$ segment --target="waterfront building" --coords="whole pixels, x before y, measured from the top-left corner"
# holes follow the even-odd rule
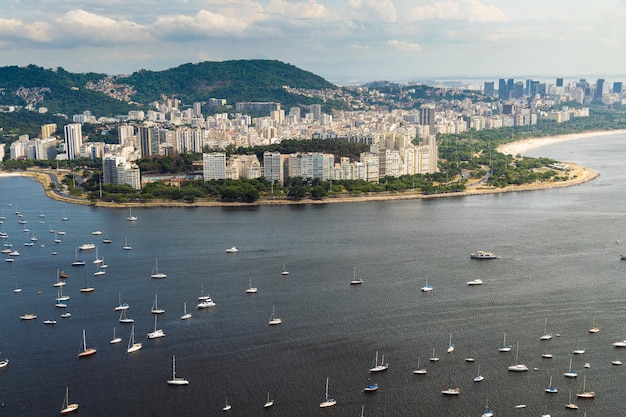
[[[75,123],[73,124],[69,124],[64,126],[64,135],[65,147],[68,160],[72,160],[76,158],[80,155],[80,148],[82,144],[82,128],[80,123]]]
[[[222,152],[216,152],[212,153],[203,153],[203,177],[204,181],[217,180],[226,178],[226,154]]]

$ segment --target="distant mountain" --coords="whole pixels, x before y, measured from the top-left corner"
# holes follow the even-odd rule
[[[126,113],[131,109],[146,108],[150,102],[160,100],[163,96],[179,98],[186,107],[195,102],[204,102],[211,98],[226,99],[228,104],[244,101],[270,101],[279,102],[286,108],[297,105],[306,105],[325,102],[320,98],[304,94],[296,94],[282,87],[286,86],[297,89],[336,89],[337,87],[317,75],[288,64],[273,60],[237,60],[221,62],[205,62],[194,64],[186,64],[162,71],[140,70],[128,76],[111,77],[101,73],[70,73],[62,68],[46,69],[33,65],[22,67],[12,66],[0,68],[0,105],[26,105],[30,103],[35,107],[47,107],[50,113],[76,114],[88,110],[95,116],[113,116]],[[120,95],[118,99],[112,97],[114,90],[126,89],[133,94]],[[343,103],[326,101],[325,106],[341,107]],[[89,83],[91,89],[86,88]]]
[[[161,94],[178,97],[188,104],[195,102],[206,101],[210,98],[224,98],[231,104],[243,101],[271,101],[280,102],[286,107],[304,102],[308,104],[319,102],[300,95],[295,95],[286,91],[283,86],[304,89],[336,89],[337,87],[311,72],[302,70],[292,65],[273,60],[236,60],[220,62],[203,62],[195,64],[186,64],[163,71],[156,71],[141,70],[132,74],[127,78],[121,78],[117,81],[132,85],[136,91],[135,100],[145,103],[161,99]]]

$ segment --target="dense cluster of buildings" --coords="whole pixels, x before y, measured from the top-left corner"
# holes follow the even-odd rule
[[[385,176],[435,173],[437,168],[436,134],[457,134],[466,131],[532,125],[542,118],[563,122],[573,117],[589,116],[589,107],[567,107],[563,103],[576,102],[585,105],[595,100],[608,104],[623,100],[621,81],[613,83],[612,88],[601,78],[594,84],[581,80],[565,84],[559,77],[554,85],[531,80],[525,82],[501,79],[497,84],[486,81],[482,87],[483,99],[424,101],[418,108],[388,110],[391,106],[358,106],[366,110],[323,112],[321,104],[283,109],[279,102],[241,102],[230,107],[235,112],[203,116],[203,107],[226,107],[226,100],[215,98],[183,108],[178,99],[164,97],[147,111],[139,110],[115,118],[97,119],[88,111],[72,117],[73,123],[63,126],[62,140],[56,135],[57,125],[44,125],[41,129],[41,137],[32,139],[24,135],[10,146],[11,159],[48,159],[103,158],[104,183],[128,184],[137,189],[141,188],[141,175],[133,161],[143,157],[191,152],[203,153],[202,167],[204,180],[265,177],[280,184],[290,177],[318,178],[324,180],[354,179],[376,181]],[[247,147],[276,143],[286,139],[336,139],[368,145],[371,151],[361,154],[357,160],[320,153],[288,154],[266,153],[260,162],[255,155],[234,155],[228,158],[220,151],[228,146]],[[118,125],[118,143],[85,142],[81,127],[83,123],[114,123]],[[393,100],[380,92],[369,96]],[[253,118],[248,113],[266,115]]]

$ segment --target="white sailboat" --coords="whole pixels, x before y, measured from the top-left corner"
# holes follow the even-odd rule
[[[189,381],[186,379],[181,377],[177,377],[176,374],[175,359],[175,355],[173,355],[172,360],[172,379],[171,379],[166,382],[170,385],[188,385]]]
[[[514,372],[521,372],[528,371],[528,367],[524,364],[519,364],[518,362],[519,344],[519,340],[517,343],[516,353],[515,364],[508,367],[508,370]]]
[[[427,373],[427,369],[422,367],[420,367],[420,359],[418,356],[417,365],[417,369],[416,369],[412,372],[415,374],[422,375]]]
[[[97,264],[101,264],[103,263],[103,259],[102,258],[98,256],[98,247],[96,247],[95,258],[93,262],[93,263],[97,265]]]
[[[354,266],[353,277],[353,278],[350,283],[352,285],[359,285],[363,283],[363,280],[359,278],[357,280],[356,275],[356,269]]]
[[[579,372],[577,371],[572,371],[572,358],[570,358],[569,366],[568,371],[564,373],[564,376],[567,377],[571,378],[575,378],[578,376]]]
[[[385,371],[388,369],[388,365],[384,360],[384,356],[383,354],[380,364],[378,361],[378,351],[376,351],[375,359],[373,363],[371,369],[370,367],[369,372],[378,372]]]
[[[186,304],[186,302],[184,302],[184,312],[182,316],[181,315],[181,320],[185,320],[190,318],[193,316],[189,313],[187,313]]]
[[[211,298],[208,294],[206,295],[203,294],[203,287],[201,283],[201,296],[197,297],[200,302],[196,305],[196,308],[201,309],[208,308],[216,305],[216,304]]]
[[[113,339],[110,340],[110,344],[116,344],[121,342],[122,340],[120,337],[116,337],[116,329],[114,326],[113,331]]]
[[[442,395],[459,395],[460,393],[460,389],[459,387],[455,388],[453,388],[452,389],[451,384],[449,379],[448,388],[446,389],[441,391]]]
[[[275,306],[273,306],[272,312],[269,319],[269,325],[277,325],[282,323],[282,320],[279,318],[275,317]]]
[[[129,245],[127,239],[127,237],[125,237],[125,242],[123,248],[125,250],[132,250],[132,246]]]
[[[447,353],[452,353],[454,350],[454,345],[452,343],[452,333],[450,333],[449,344],[448,348],[447,349]]]
[[[274,400],[270,398],[270,394],[268,391],[267,395],[267,399],[264,405],[264,408],[268,408],[273,406],[274,404]]]
[[[201,295],[197,297],[199,301],[203,301],[207,300],[211,298],[208,294],[206,295],[204,295],[203,289],[203,285],[201,282]]]
[[[246,290],[245,292],[248,293],[257,293],[257,287],[252,287],[251,281],[251,277],[250,279],[249,286]]]
[[[142,349],[143,345],[139,342],[135,343],[134,332],[134,323],[131,328],[131,331],[127,348],[127,353],[132,353]]]
[[[68,388],[66,388],[66,392],[64,400],[60,414],[61,413],[62,415],[66,415],[76,411],[79,407],[80,406],[76,403],[69,403],[69,392]]]
[[[558,389],[552,385],[552,376],[550,376],[550,379],[548,387],[543,390],[547,393],[558,393]]]
[[[138,220],[138,217],[132,215],[132,207],[129,207],[129,216],[127,217],[127,221],[134,221]]]
[[[283,268],[283,272],[282,270],[281,275],[286,276],[284,275],[289,275],[289,271],[286,270],[286,266],[284,263]]]
[[[76,261],[72,262],[71,266],[83,266],[85,265],[85,261],[83,260],[79,260],[78,257],[78,246],[75,250],[75,260]]]
[[[134,319],[127,317],[127,312],[126,314],[127,309],[123,309],[121,310],[120,311],[120,316],[118,321],[121,323],[134,323]]]
[[[583,384],[581,392],[576,393],[576,397],[586,399],[592,399],[596,396],[594,391],[588,391],[586,388],[586,375],[584,375],[583,380]]]
[[[600,330],[597,323],[595,319],[595,314],[593,318],[592,326],[589,330],[589,333],[596,333]]]
[[[158,307],[158,301],[157,294],[155,294],[155,298],[151,309],[151,313],[154,314],[162,314],[166,311],[163,309]]]
[[[329,380],[328,376],[326,382],[325,395],[325,399],[320,404],[320,408],[323,408],[335,405],[336,404],[336,400],[334,398],[330,398],[328,394]]]
[[[425,280],[425,284],[421,289],[422,292],[429,292],[433,291],[433,286],[428,284],[428,276],[426,276]]]
[[[544,340],[543,341],[552,339],[553,336],[552,333],[548,333],[547,330],[547,326],[548,320],[546,317],[544,327],[544,332],[542,336],[540,336],[540,340]]]
[[[501,347],[499,348],[499,352],[508,352],[512,350],[512,346],[506,344],[506,333],[504,333],[503,339],[503,343]]]
[[[577,409],[579,408],[577,404],[573,403],[572,404],[571,397],[571,390],[569,393],[569,398],[568,403],[564,406],[568,409]]]
[[[125,310],[129,308],[129,305],[126,303],[122,303],[121,300],[121,293],[122,292],[118,293],[118,306],[117,306],[113,309],[116,311]]]
[[[225,404],[223,408],[222,409],[223,411],[227,411],[231,409],[232,407],[232,405],[228,403],[228,399],[226,396]]]
[[[87,347],[85,330],[83,328],[83,338],[81,346],[81,349],[76,357],[81,358],[91,356],[97,352],[96,348]]]
[[[150,331],[147,335],[147,338],[150,339],[160,338],[165,336],[165,334],[162,329],[157,329],[157,319],[158,315],[155,315],[154,329],[151,333]]]
[[[438,358],[435,354],[435,348],[433,348],[432,356],[429,359],[430,362],[435,362],[439,361],[439,356]]]
[[[163,279],[167,277],[167,276],[165,273],[161,272],[159,272],[158,267],[158,258],[155,258],[155,263],[151,274],[151,278],[154,279]]]

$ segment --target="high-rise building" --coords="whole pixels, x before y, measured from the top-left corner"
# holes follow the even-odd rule
[[[622,93],[622,89],[623,83],[621,82],[614,82],[613,85],[613,93]]]
[[[193,116],[196,117],[202,117],[202,103],[200,102],[194,102],[193,105]]]
[[[499,83],[498,96],[499,99],[504,100],[509,99],[509,90],[505,79],[499,79]]]
[[[53,123],[54,124],[45,124],[41,126],[41,138],[43,139],[51,137],[55,133],[57,129],[57,125]]]
[[[118,136],[119,144],[123,146],[128,146],[130,143],[131,137],[134,136],[134,127],[131,125],[120,125],[118,128]]]
[[[65,125],[64,127],[65,147],[68,160],[72,160],[76,158],[80,155],[80,148],[82,144],[82,128],[80,123]]]
[[[563,78],[556,78],[556,87],[563,87]]]
[[[597,79],[595,87],[593,99],[596,100],[601,100],[604,93],[604,84],[605,80],[603,79]]]
[[[320,104],[312,104],[314,105],[310,105],[310,112],[312,115],[313,120],[320,120],[320,117],[322,113]]]
[[[484,85],[484,95],[489,97],[493,97],[495,92],[494,87],[494,82],[485,82]]]
[[[226,154],[221,152],[217,152],[213,153],[203,153],[203,177],[204,181],[224,179],[226,178]]]
[[[141,154],[142,157],[145,157],[153,155],[159,155],[159,137],[158,128],[151,126],[140,126],[138,130],[138,136]]]
[[[524,95],[524,83],[521,81],[514,83],[513,94],[513,98],[514,98],[518,99],[523,97]]]
[[[270,152],[266,151],[263,155],[263,169],[264,177],[269,181],[275,181],[283,185],[284,179],[284,175],[282,159],[282,155],[278,152]]]
[[[420,124],[425,126],[434,127],[435,123],[435,106],[431,104],[425,104],[420,107]]]

